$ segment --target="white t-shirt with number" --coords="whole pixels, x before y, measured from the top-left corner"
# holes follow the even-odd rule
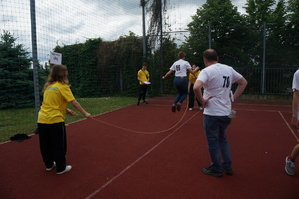
[[[294,73],[292,87],[293,91],[297,90],[298,92],[299,90],[299,70],[298,70]],[[298,109],[297,114],[298,120],[299,118],[299,106]]]
[[[186,77],[187,75],[187,69],[191,68],[191,66],[189,62],[182,59],[181,59],[177,61],[173,63],[173,64],[170,68],[170,70],[175,71],[175,76],[178,77]]]
[[[205,68],[201,71],[197,79],[203,82],[204,93],[203,97],[206,99],[212,97],[207,103],[204,109],[204,114],[214,116],[228,116],[231,110],[231,106],[230,93],[232,84],[242,78],[243,76],[237,72],[231,67],[220,63],[216,63]]]

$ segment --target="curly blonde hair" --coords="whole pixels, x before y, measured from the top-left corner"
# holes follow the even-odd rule
[[[68,73],[67,68],[65,65],[53,65],[50,70],[50,73],[47,82],[44,86],[43,90],[45,90],[47,87],[55,82],[59,82],[63,84],[69,85],[68,77]]]

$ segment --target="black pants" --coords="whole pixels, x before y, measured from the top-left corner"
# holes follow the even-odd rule
[[[66,133],[65,122],[60,122],[62,123],[48,124],[42,124],[38,123],[39,134],[40,148],[43,160],[47,168],[52,167],[54,161],[56,162],[57,170],[57,172],[63,171],[65,169],[66,165],[66,159],[65,157],[67,148]]]
[[[193,108],[194,106],[194,98],[195,98],[197,102],[199,107],[201,107],[201,103],[199,101],[195,96],[195,94],[193,90],[193,86],[195,85],[191,84],[190,86],[189,97],[189,101],[188,108]]]
[[[147,91],[148,85],[140,85],[140,91],[138,99],[138,102],[140,102],[141,98],[144,102],[145,100],[145,99]]]

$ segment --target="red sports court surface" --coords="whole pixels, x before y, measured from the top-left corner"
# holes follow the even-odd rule
[[[234,175],[218,178],[202,174],[202,168],[209,166],[210,162],[205,135],[203,131],[202,112],[197,107],[192,111],[186,110],[186,100],[180,112],[172,113],[170,108],[173,98],[154,98],[149,100],[149,104],[133,105],[97,116],[92,119],[86,119],[67,125],[68,139],[67,162],[73,166],[73,170],[63,175],[56,175],[55,170],[49,172],[45,171],[39,150],[38,135],[33,135],[31,139],[20,142],[9,142],[0,145],[1,162],[0,167],[0,197],[4,199],[32,198],[55,199],[65,198],[76,199],[94,198],[109,199],[215,199],[221,198],[236,199],[268,198],[273,199],[299,199],[299,166],[296,167],[296,176],[289,176],[284,172],[285,158],[291,151],[293,147],[298,141],[299,133],[290,128],[289,123],[291,116],[291,102],[276,103],[268,102],[249,102],[239,101],[235,103],[233,108],[237,111],[237,116],[232,122],[228,129],[227,134],[231,147]]]

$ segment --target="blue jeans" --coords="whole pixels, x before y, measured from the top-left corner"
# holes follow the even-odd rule
[[[231,169],[232,165],[230,149],[228,141],[226,137],[226,129],[231,122],[231,118],[230,118],[226,116],[216,116],[204,115],[204,128],[206,135],[206,136],[208,143],[208,147],[212,163],[211,164],[212,169],[216,172],[220,172],[224,169]]]
[[[178,93],[178,94],[175,99],[174,104],[179,103],[177,102],[181,103],[185,100],[188,94],[188,81],[186,77],[185,78],[175,77],[174,80],[174,85]]]

